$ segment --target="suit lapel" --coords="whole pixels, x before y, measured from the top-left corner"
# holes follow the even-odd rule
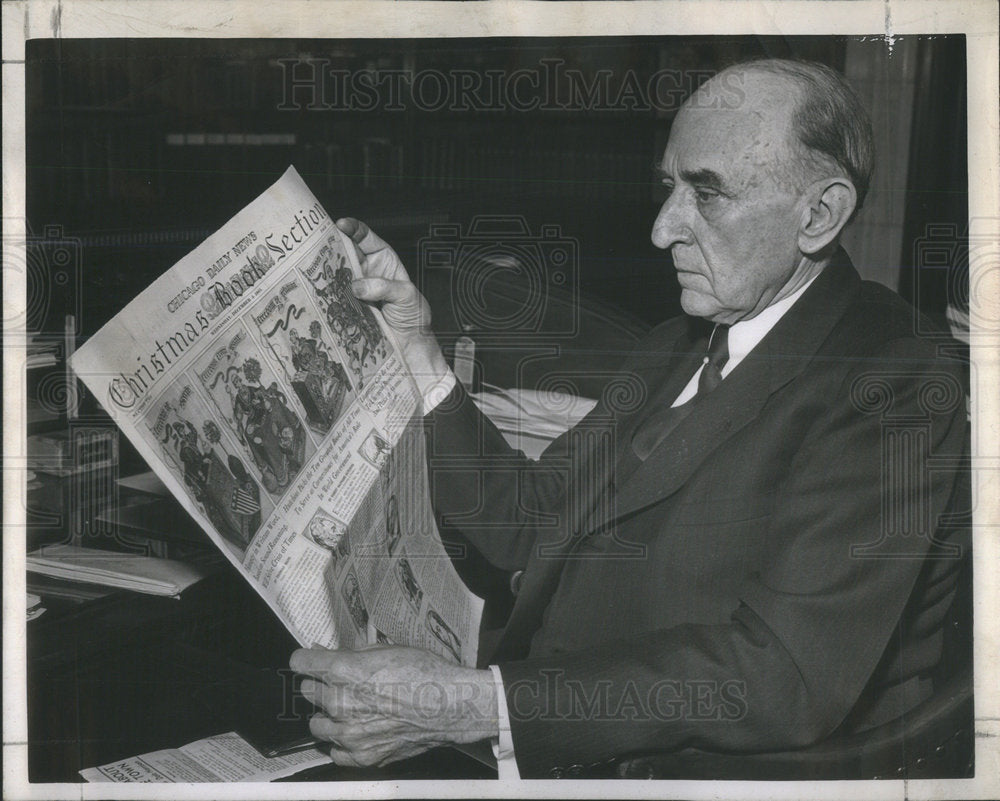
[[[708,455],[757,417],[770,395],[797,376],[815,355],[856,291],[860,281],[846,254],[841,251],[802,296],[748,356],[734,369],[714,392],[696,399],[693,410],[622,483],[616,495],[613,514],[593,528],[667,498],[680,488]]]
[[[646,399],[640,409],[630,414],[614,415],[608,410],[608,420],[614,431],[615,460],[620,463],[623,449],[629,448],[635,425],[642,419],[645,410],[665,397],[676,397],[693,374],[703,350],[698,344],[699,338],[712,328],[695,319],[688,319],[680,332],[675,327],[665,336],[651,336],[632,354],[632,368],[626,370],[625,375],[638,381]],[[539,537],[526,567],[516,602],[504,632],[488,660],[497,661],[523,656],[534,633],[540,625],[543,613],[558,585],[560,575],[572,550],[594,526],[592,520],[576,532],[567,530],[560,535]],[[591,510],[599,507],[596,497],[589,499]],[[487,659],[487,655],[481,654],[480,661]]]
[[[770,372],[766,360],[754,365],[748,356],[711,395],[695,398],[691,411],[620,486],[615,498],[614,515],[620,517],[668,497],[680,488],[703,459],[727,439],[756,417],[769,396]]]
[[[756,418],[769,397],[806,368],[856,292],[861,280],[842,250],[808,290],[732,373],[687,416],[617,489],[610,514],[591,521],[586,533],[592,533],[615,519],[661,501],[677,491],[703,460],[736,432]],[[649,340],[633,362],[636,376],[645,383],[647,402],[638,413],[617,418],[617,464],[622,465],[624,449],[631,447],[631,434],[653,402],[676,397],[693,375],[703,351],[698,341],[707,333],[702,321],[690,320],[679,335]],[[557,542],[539,543],[532,553],[513,612],[492,656],[479,655],[483,663],[523,657],[549,603],[558,586],[560,574],[571,552],[582,538],[574,535]]]
[[[619,458],[631,447],[631,441],[637,427],[649,414],[673,402],[693,376],[701,362],[707,337],[699,337],[690,328],[675,341],[667,357],[638,364],[632,372],[645,390],[647,398],[641,409],[629,415],[618,418],[615,423],[616,452]]]

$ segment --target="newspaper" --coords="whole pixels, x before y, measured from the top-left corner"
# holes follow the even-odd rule
[[[304,646],[353,648],[385,642],[422,647],[461,664],[475,666],[482,601],[463,586],[441,542],[430,506],[418,390],[379,311],[354,297],[350,284],[360,273],[357,253],[291,166],[280,180],[157,280],[79,349],[70,363],[163,482]]]
[[[289,776],[309,768],[330,763],[330,757],[316,747],[277,757],[264,757],[234,731],[200,740],[176,749],[165,749],[119,760],[108,764],[78,771],[85,781],[92,782],[122,782],[145,783],[163,782],[184,783],[211,782],[266,782]]]

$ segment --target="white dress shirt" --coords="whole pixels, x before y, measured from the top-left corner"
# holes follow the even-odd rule
[[[730,325],[728,336],[729,358],[720,371],[724,380],[777,323],[814,281],[815,276],[789,296],[767,307],[753,318]],[[499,666],[490,664],[497,689],[499,736],[492,744],[498,765],[498,779],[503,780],[521,780],[516,762],[504,687]],[[430,413],[451,392],[458,380],[449,369],[449,373],[427,390],[423,395],[424,414]],[[704,367],[702,363],[674,401],[672,407],[678,406],[690,400],[697,393],[699,378]]]
[[[811,284],[815,279],[815,275],[812,279],[790,295],[766,308],[753,318],[730,325],[728,336],[729,358],[720,371],[724,380],[765,336],[791,307]],[[704,366],[702,364],[672,404],[673,408],[690,400],[697,392],[699,379]]]

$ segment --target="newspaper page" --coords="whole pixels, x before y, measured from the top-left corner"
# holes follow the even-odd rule
[[[234,731],[197,741],[176,749],[165,749],[119,760],[103,765],[78,771],[87,782],[140,783],[171,782],[176,783],[273,781],[319,765],[330,764],[330,757],[315,747],[276,757],[264,757]]]
[[[430,506],[418,390],[379,311],[354,297],[350,282],[360,274],[358,256],[292,166],[281,179],[138,296],[74,355],[71,365],[170,490],[253,585],[302,645],[353,648],[385,641],[423,647],[461,664],[475,665],[482,601],[464,587],[441,543]]]

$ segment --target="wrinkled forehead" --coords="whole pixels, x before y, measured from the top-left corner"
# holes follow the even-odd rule
[[[685,169],[704,166],[714,168],[724,165],[759,167],[786,160],[789,155],[792,113],[798,100],[799,89],[790,80],[762,73],[729,71],[708,81],[680,109],[671,129],[663,167],[670,168],[669,162],[681,160]],[[728,101],[720,102],[719,84],[726,81]]]

